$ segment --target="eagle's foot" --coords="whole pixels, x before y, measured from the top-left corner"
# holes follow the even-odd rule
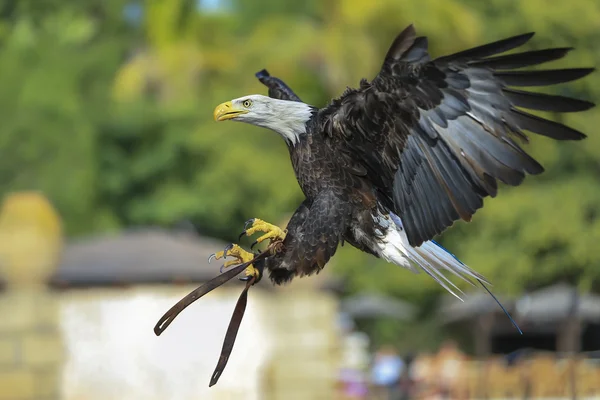
[[[221,274],[226,268],[248,262],[254,259],[255,255],[245,250],[236,244],[231,244],[226,246],[224,250],[213,254],[209,258],[209,263],[213,259],[219,260],[220,258],[226,259],[227,256],[234,257],[235,260],[225,262],[220,269]],[[261,274],[260,270],[256,268],[251,264],[245,269],[245,275],[250,278],[254,276],[256,281],[260,280]]]
[[[256,241],[252,243],[251,248],[260,243],[268,239],[271,239],[271,243],[278,241],[283,241],[287,233],[288,232],[275,225],[266,222],[257,218],[253,218],[245,222],[244,228],[245,230],[240,234],[240,238],[244,235],[250,236],[257,232],[264,232],[265,234],[259,237]]]
[[[261,280],[262,274],[261,270],[255,267],[251,264],[246,268],[244,272],[245,276],[244,278],[240,278],[240,280],[245,281],[247,281],[253,278],[255,278],[255,283],[259,283],[257,282]]]

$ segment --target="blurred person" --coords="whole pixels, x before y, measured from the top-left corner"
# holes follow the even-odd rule
[[[417,396],[419,398],[424,398],[431,389],[431,383],[437,381],[437,375],[434,366],[434,358],[432,354],[421,353],[412,361],[410,366],[411,374],[415,387],[413,391],[413,396]]]
[[[364,333],[353,330],[354,326],[353,322],[349,319],[341,317],[340,321],[342,322],[342,329],[346,330],[342,344],[342,355],[341,366],[338,378],[338,390],[341,395],[341,399],[348,400],[366,399],[368,394],[368,380],[367,375],[369,360],[368,352],[369,342],[368,336]]]
[[[404,367],[400,375],[399,382],[399,394],[398,398],[401,400],[408,400],[414,397],[416,393],[416,387],[417,381],[415,378],[414,362],[416,358],[416,355],[412,353],[407,353],[404,358]]]
[[[345,400],[353,400],[366,399],[368,394],[368,388],[367,381],[364,374],[359,369],[344,368],[340,371],[339,382],[339,386],[341,394],[341,398]]]
[[[440,398],[447,399],[452,398],[452,393],[456,386],[460,377],[462,360],[464,360],[464,355],[460,351],[456,342],[452,340],[446,340],[442,345],[436,356],[437,371],[439,379],[438,384],[438,390]]]
[[[371,378],[375,391],[379,398],[388,400],[399,399],[400,394],[399,385],[401,376],[405,368],[405,363],[392,346],[383,346],[375,355],[371,374]]]

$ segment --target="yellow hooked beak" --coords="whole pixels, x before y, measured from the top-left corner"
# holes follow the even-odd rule
[[[239,108],[233,105],[231,101],[229,101],[218,105],[215,109],[213,114],[215,121],[222,121],[232,119],[240,115],[245,114],[249,112],[247,109]]]

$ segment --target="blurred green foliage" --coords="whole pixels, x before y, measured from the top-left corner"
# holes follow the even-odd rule
[[[279,222],[302,201],[283,141],[271,132],[236,123],[214,123],[211,112],[216,104],[248,93],[266,93],[253,74],[264,67],[287,82],[306,102],[321,106],[363,77],[374,77],[394,36],[409,23],[414,23],[419,33],[429,36],[431,52],[435,56],[532,30],[538,33],[527,49],[569,45],[578,49],[553,67],[600,66],[600,3],[592,1],[504,0],[384,0],[370,3],[362,0],[330,0],[299,2],[271,0],[224,0],[210,2],[220,6],[204,10],[191,0],[100,1],[56,0],[4,0],[0,6],[0,192],[34,188],[45,191],[63,215],[69,235],[114,230],[131,225],[152,224],[170,225],[184,219],[192,220],[203,233],[232,241],[245,220],[254,216]],[[443,236],[443,243],[466,262],[494,282],[497,291],[515,293],[559,280],[574,282],[586,290],[600,290],[600,136],[595,128],[600,126],[600,109],[560,117],[590,136],[584,143],[561,143],[534,136],[528,149],[546,168],[546,174],[528,178],[521,188],[502,188],[497,199],[490,199],[470,224],[459,223]],[[330,267],[347,277],[351,291],[376,290],[418,301],[430,300],[441,293],[439,286],[424,274],[416,276],[344,246]],[[552,88],[552,92],[600,100],[600,73],[578,83]]]

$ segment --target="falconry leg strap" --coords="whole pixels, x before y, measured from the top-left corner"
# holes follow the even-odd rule
[[[154,327],[154,332],[159,337],[182,311],[194,302],[235,277],[244,271],[248,268],[270,256],[283,251],[283,246],[281,241],[275,241],[270,244],[266,250],[259,254],[250,258],[249,260],[227,270],[203,285],[191,292],[177,303],[162,316]],[[245,278],[246,284],[237,302],[227,330],[218,363],[212,375],[209,386],[212,386],[216,384],[226,366],[235,342],[240,325],[246,309],[248,292],[250,287],[257,283],[262,273],[262,268],[257,268],[251,267],[258,272],[258,275],[253,274]],[[223,259],[227,255],[235,256],[238,260],[248,259],[248,254],[251,254],[238,247],[231,245],[222,252]],[[212,254],[210,258],[216,258],[221,252]]]

